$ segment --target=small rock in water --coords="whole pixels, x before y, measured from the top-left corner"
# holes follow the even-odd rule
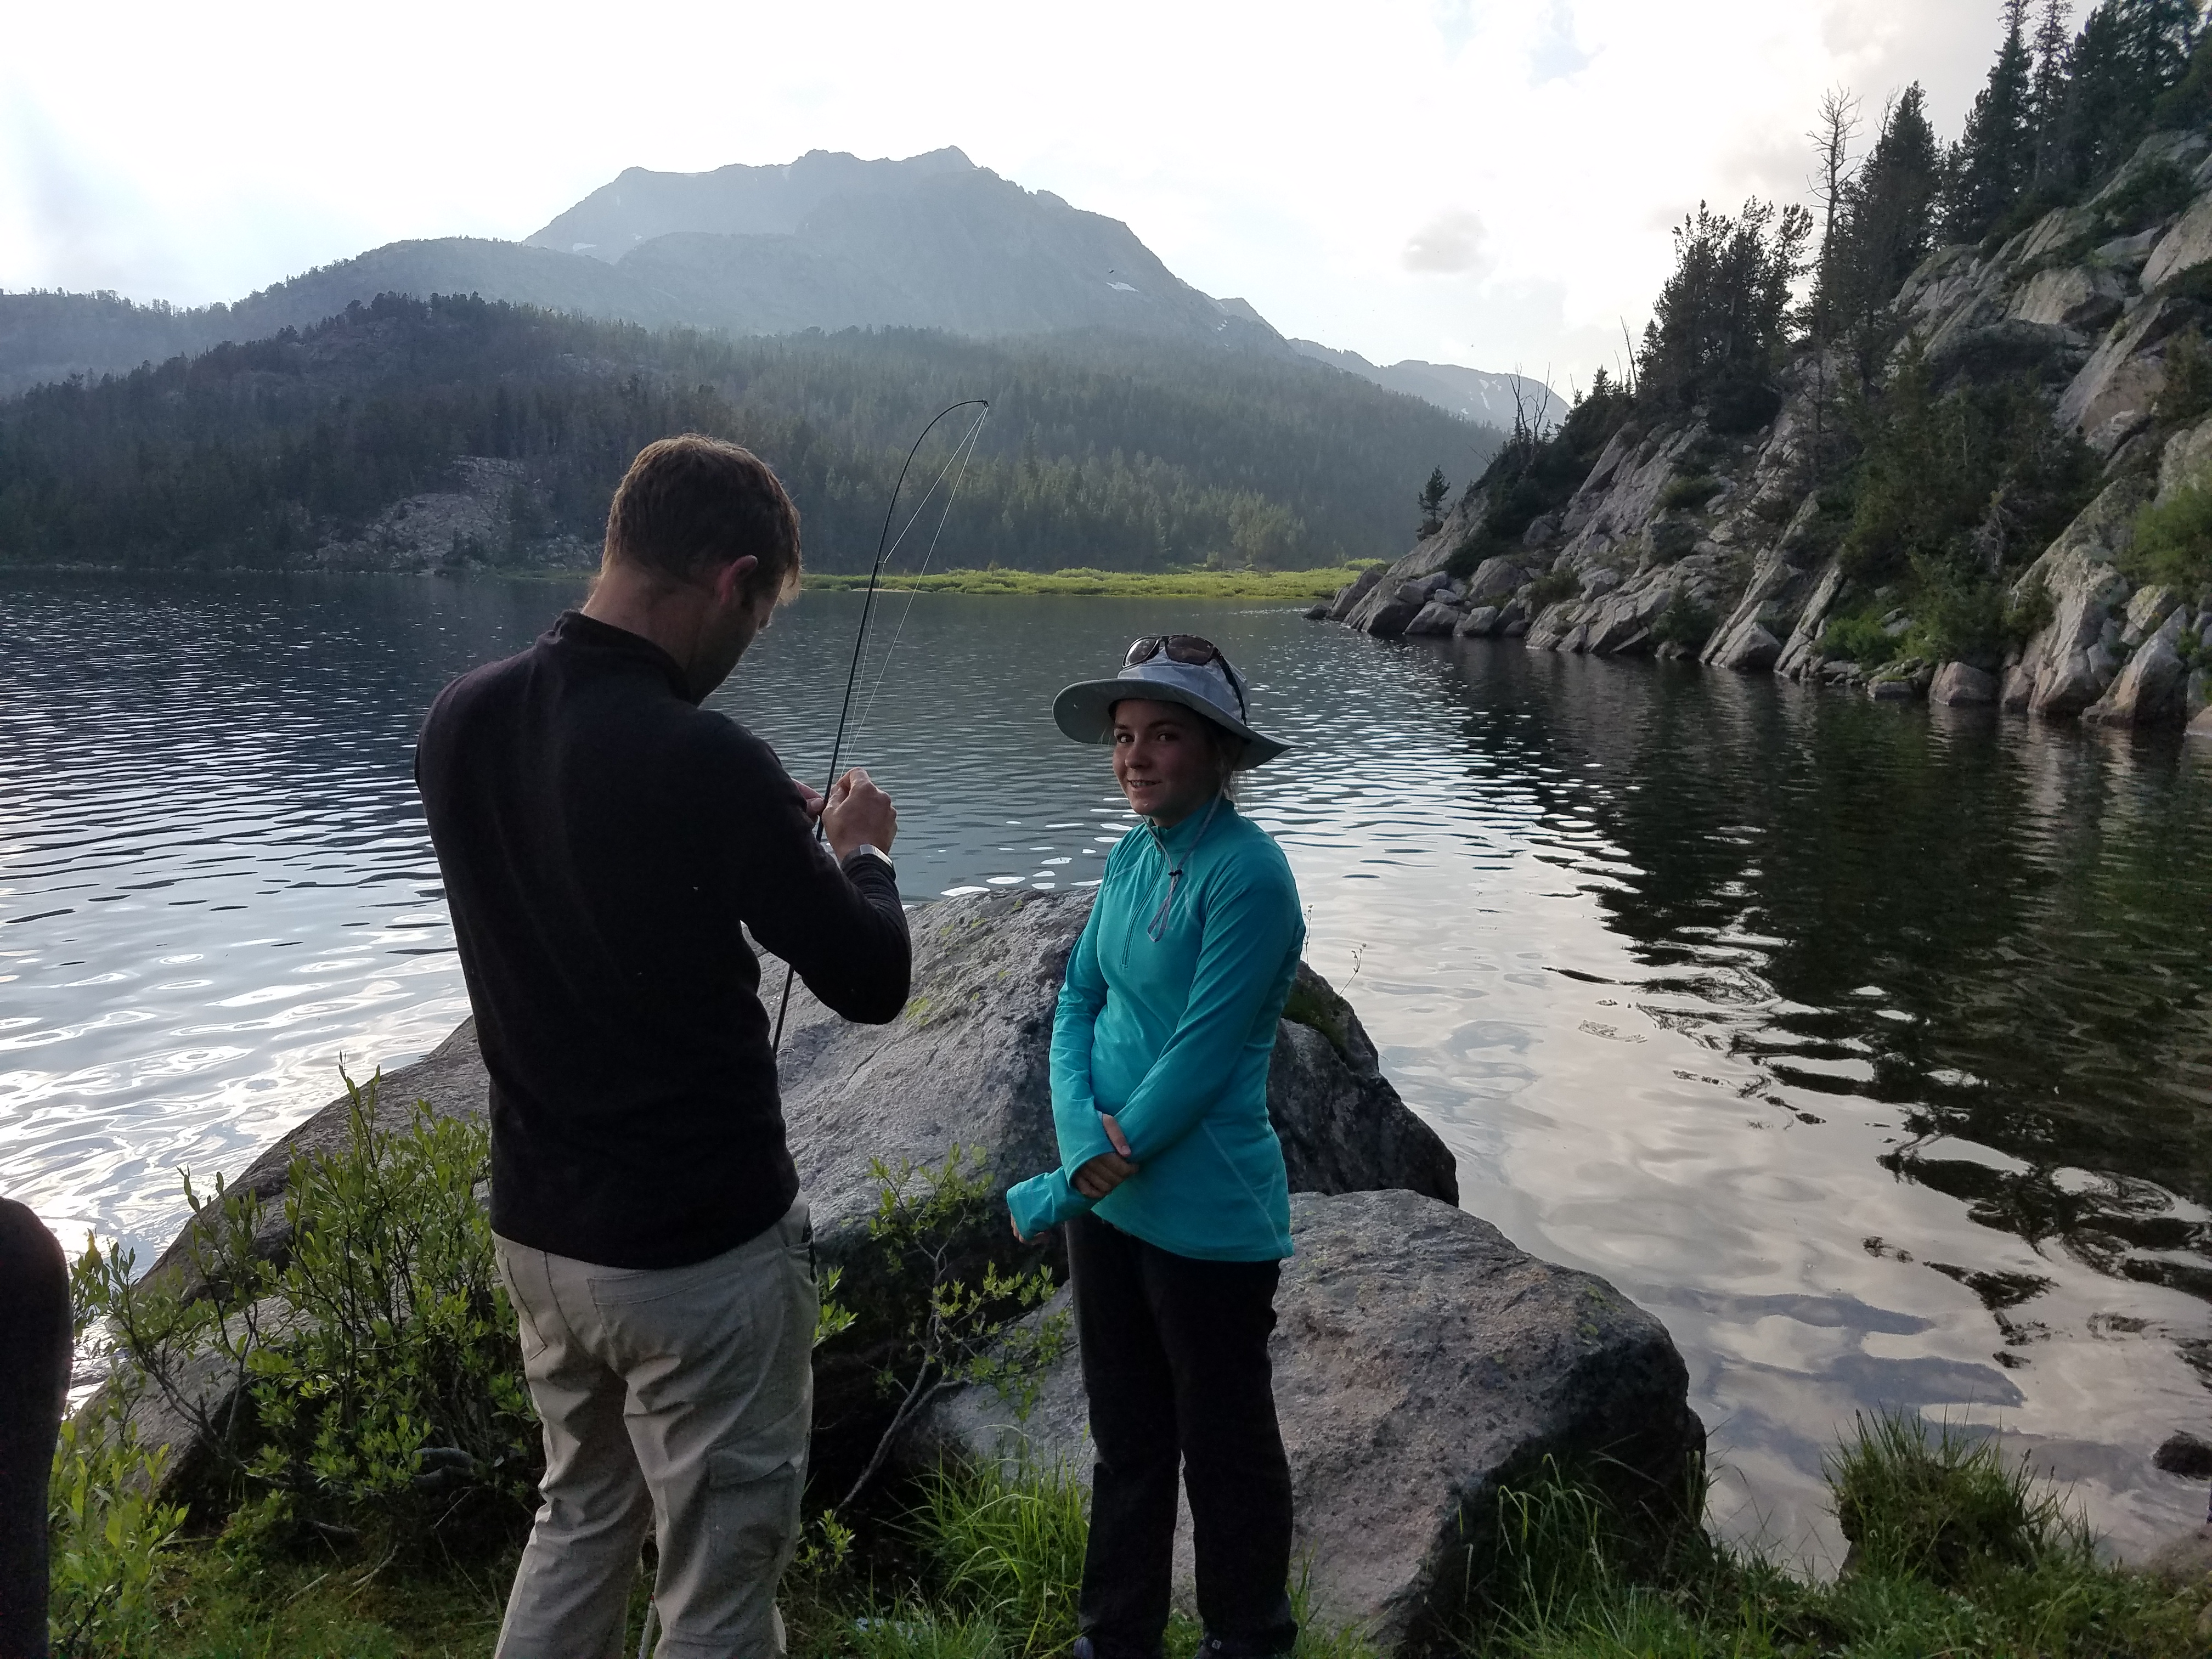
[[[2164,1472],[2189,1479],[2212,1479],[2212,1443],[2192,1433],[2183,1431],[2170,1436],[2155,1451],[2153,1461],[2155,1467]]]

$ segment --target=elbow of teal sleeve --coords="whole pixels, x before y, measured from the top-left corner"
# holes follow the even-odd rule
[[[1055,1169],[1012,1187],[1006,1197],[1015,1227],[1024,1239],[1034,1238],[1045,1231],[1091,1209],[1091,1201],[1077,1193],[1063,1172]]]

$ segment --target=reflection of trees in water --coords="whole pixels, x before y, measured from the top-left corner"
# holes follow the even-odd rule
[[[2094,1268],[2212,1297],[2212,1227],[2176,1213],[2172,1194],[2212,1201],[2212,760],[2166,742],[2027,725],[1979,711],[1895,709],[1844,696],[1663,665],[1605,664],[1506,650],[1461,653],[1471,741],[1559,771],[1531,785],[1560,821],[1593,823],[1626,856],[1593,896],[1653,973],[1645,988],[1716,1004],[1702,1035],[1796,1088],[1881,1101],[1901,1109],[1913,1139],[1884,1160],[1886,1168],[1960,1200],[1972,1219],[2036,1243],[2053,1240]],[[2024,1167],[2008,1170],[1943,1154],[1946,1137],[1996,1149]],[[1536,721],[1498,719],[1513,706],[1541,710]]]

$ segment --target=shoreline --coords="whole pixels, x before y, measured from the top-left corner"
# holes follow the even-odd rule
[[[1135,598],[1249,599],[1309,603],[1328,598],[1380,561],[1291,571],[1115,571],[1081,568],[1042,572],[1007,569],[957,569],[921,576],[888,574],[877,580],[877,591],[994,595]],[[489,567],[468,569],[387,570],[323,568],[206,567],[177,569],[116,564],[27,563],[0,565],[0,574],[101,576],[290,577],[294,576],[549,581],[590,580],[598,567]],[[866,573],[802,571],[801,592],[860,592],[869,583]]]

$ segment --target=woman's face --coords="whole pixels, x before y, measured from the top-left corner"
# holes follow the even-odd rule
[[[1203,718],[1179,704],[1133,699],[1119,701],[1112,709],[1115,773],[1132,809],[1164,829],[1207,804],[1221,787],[1220,760]]]

